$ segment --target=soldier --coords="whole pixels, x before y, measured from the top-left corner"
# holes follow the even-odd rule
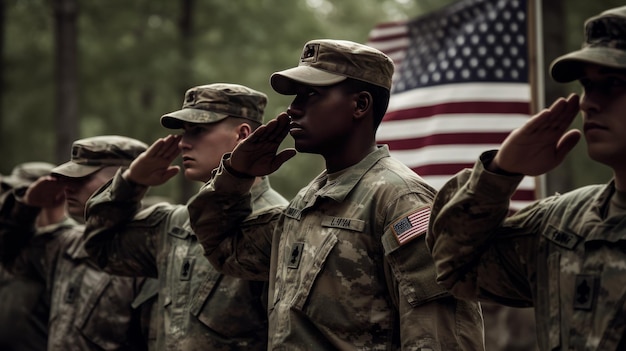
[[[10,271],[14,267],[2,265],[0,269],[0,350],[10,351],[27,350],[46,350],[47,340],[47,326],[49,314],[49,302],[46,298],[45,289],[45,281],[38,276],[16,275]],[[55,165],[45,162],[25,162],[14,167],[10,175],[0,178],[0,195],[3,199],[12,189],[27,186],[42,176],[48,175]],[[37,218],[36,222],[38,233],[43,233],[48,230],[52,230],[67,217],[63,205],[42,210]],[[0,258],[6,259],[8,263],[15,258],[16,252],[6,252],[5,248],[11,247],[11,243],[5,243],[0,241]]]
[[[155,312],[163,322],[158,326],[157,345],[158,350],[267,350],[267,324],[266,285],[261,281],[253,282],[223,275],[216,271],[203,256],[203,250],[190,226],[186,205],[160,203],[139,213],[140,202],[149,187],[163,184],[179,171],[179,166],[171,166],[172,161],[182,152],[182,157],[185,177],[190,180],[205,182],[209,181],[223,154],[229,152],[263,123],[263,115],[267,100],[266,95],[241,85],[218,83],[191,88],[186,92],[182,109],[161,116],[161,125],[171,129],[182,129],[182,135],[170,135],[156,141],[124,171],[118,172],[112,182],[102,189],[89,201],[87,209],[87,251],[107,270],[118,274],[158,277],[160,289],[158,295],[160,308]],[[253,179],[251,204],[253,211],[251,218],[270,220],[277,217],[287,201],[271,188],[267,176]]]
[[[583,88],[583,96],[571,95],[566,99],[560,98],[549,108],[532,117],[525,125],[511,133],[498,150],[488,151],[482,155],[472,171],[465,169],[443,187],[435,200],[427,242],[433,253],[440,283],[461,298],[486,300],[514,306],[534,306],[540,350],[626,350],[626,308],[624,304],[626,280],[625,228],[626,218],[626,13],[626,7],[618,7],[604,12],[585,21],[585,42],[582,49],[557,58],[551,65],[551,75],[558,82],[579,81]],[[588,152],[592,159],[613,169],[614,178],[607,185],[593,185],[543,199],[507,218],[509,199],[524,175],[536,176],[555,168],[580,139],[581,131],[566,129],[581,109]]]
[[[128,166],[137,155],[146,150],[147,145],[134,139],[118,136],[101,136],[78,140],[73,143],[70,161],[52,169],[51,175],[41,177],[26,188],[17,188],[9,194],[0,213],[0,236],[5,243],[24,243],[24,238],[30,238],[28,246],[18,245],[2,249],[21,253],[14,263],[18,271],[38,275],[45,281],[50,303],[48,350],[144,350],[147,344],[139,331],[140,326],[139,311],[133,309],[131,303],[141,287],[142,279],[110,276],[88,262],[86,253],[83,248],[82,234],[84,227],[76,222],[83,220],[85,202],[95,190],[109,180],[120,166]],[[34,236],[36,216],[45,208],[55,207],[63,203],[74,220],[67,220],[53,230],[48,230],[43,234]]]
[[[478,304],[454,299],[436,284],[433,263],[424,243],[425,223],[435,191],[416,174],[389,155],[387,146],[375,146],[375,132],[387,108],[393,68],[391,60],[380,51],[353,42],[336,40],[313,40],[305,44],[298,67],[275,73],[271,77],[271,85],[278,93],[296,96],[286,111],[239,143],[232,153],[224,158],[216,175],[189,204],[191,222],[208,258],[214,265],[228,274],[269,280],[269,350],[484,350],[482,320]],[[251,216],[250,189],[256,176],[264,176],[276,170],[297,152],[291,148],[277,153],[279,145],[289,132],[294,137],[297,151],[319,154],[325,159],[326,170],[301,191],[288,205],[280,217],[266,218]]]

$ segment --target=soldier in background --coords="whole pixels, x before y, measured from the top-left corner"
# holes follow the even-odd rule
[[[238,144],[231,154],[223,159],[217,174],[188,205],[191,223],[211,263],[228,274],[269,280],[269,350],[484,350],[482,318],[478,304],[455,299],[436,285],[433,262],[425,246],[424,235],[434,190],[406,166],[389,156],[388,147],[375,145],[375,133],[387,107],[393,67],[391,60],[381,52],[367,46],[340,40],[314,40],[305,44],[298,67],[275,73],[270,78],[271,85],[278,93],[296,96],[286,111]],[[326,170],[298,193],[278,218],[255,217],[250,206],[250,189],[256,176],[267,176],[296,154],[292,148],[276,153],[289,132],[293,136],[298,151],[322,155],[325,160]]]
[[[46,350],[47,340],[47,326],[49,314],[49,303],[45,293],[45,282],[40,275],[28,275],[11,272],[12,266],[1,265],[0,270],[0,350],[9,351],[27,351]],[[48,175],[55,165],[44,162],[27,162],[15,166],[9,176],[0,176],[0,208],[5,197],[15,188],[27,186],[42,176]],[[66,214],[63,203],[61,205],[43,210],[36,219],[37,235],[53,229],[66,219]],[[5,251],[11,244],[0,241],[0,257],[5,258],[14,257],[16,253]]]
[[[267,350],[267,318],[266,285],[260,281],[253,282],[223,275],[214,269],[203,256],[203,250],[190,224],[186,205],[160,203],[140,212],[140,204],[149,187],[163,184],[179,172],[178,166],[170,166],[174,159],[182,153],[184,175],[188,180],[206,182],[210,180],[224,153],[228,153],[262,124],[267,98],[265,94],[237,84],[216,83],[191,88],[185,93],[182,109],[161,116],[161,123],[165,128],[182,130],[182,135],[171,135],[157,140],[125,170],[117,173],[111,183],[101,189],[89,202],[87,208],[86,250],[107,271],[122,275],[154,277],[159,279],[158,306],[154,313],[158,316],[157,337],[157,350]],[[250,203],[253,209],[252,218],[269,220],[278,216],[287,201],[271,188],[267,177],[255,178]]]
[[[94,191],[108,181],[119,167],[128,166],[133,159],[147,148],[146,144],[134,139],[120,136],[99,136],[75,141],[72,146],[70,161],[52,169],[50,175],[41,177],[27,187],[19,187],[9,192],[0,212],[0,238],[4,244],[2,253],[13,252],[20,253],[11,260],[3,256],[3,262],[10,263],[16,273],[38,275],[45,282],[50,308],[48,327],[48,350],[146,350],[146,342],[141,331],[140,311],[133,309],[131,305],[142,286],[143,279],[112,276],[98,269],[89,262],[83,247],[82,237],[84,226],[78,223],[83,221],[85,203]],[[43,210],[65,204],[71,218],[63,222],[55,228],[36,236],[36,219]]]
[[[626,350],[626,195],[626,6],[606,11],[585,21],[585,41],[581,49],[556,59],[551,65],[551,76],[558,82],[579,81],[583,89],[581,97],[574,94],[558,100],[509,135],[499,149],[483,153],[473,169],[461,172],[441,189],[435,200],[427,240],[436,264],[439,282],[460,298],[479,299],[512,306],[535,306],[538,341],[540,350]],[[582,114],[588,154],[594,160],[613,169],[613,178],[608,184],[587,186],[540,200],[507,218],[509,200],[524,175],[537,176],[555,168],[580,139],[581,131],[567,129],[580,110]]]

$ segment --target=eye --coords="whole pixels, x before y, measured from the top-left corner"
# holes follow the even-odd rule
[[[607,80],[606,85],[612,87],[622,87],[626,86],[626,79],[623,78],[625,77],[613,76],[612,77],[608,77]]]
[[[317,90],[313,89],[308,89],[306,93],[308,97],[319,95],[319,92]]]

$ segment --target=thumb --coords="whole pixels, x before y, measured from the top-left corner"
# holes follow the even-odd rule
[[[556,148],[556,158],[560,163],[564,159],[567,154],[572,150],[579,141],[581,137],[581,132],[575,129],[569,131],[560,139],[558,144]]]
[[[179,173],[180,169],[180,167],[178,166],[170,166],[168,168],[164,174],[164,178],[166,181],[170,179]]]
[[[281,151],[281,152],[276,155],[272,163],[272,167],[271,173],[272,173],[278,169],[287,161],[293,157],[297,154],[296,150],[293,148],[288,148]]]

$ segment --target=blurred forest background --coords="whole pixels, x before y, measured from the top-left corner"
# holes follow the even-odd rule
[[[0,17],[2,71],[0,77],[2,96],[0,108],[0,174],[8,174],[16,163],[31,161],[64,162],[69,159],[71,142],[79,138],[108,134],[126,135],[149,143],[170,132],[160,126],[159,117],[163,114],[180,108],[185,91],[192,86],[217,82],[242,83],[269,95],[266,122],[285,109],[292,99],[274,93],[268,82],[272,72],[297,65],[302,45],[308,40],[318,38],[344,39],[365,43],[369,32],[377,23],[410,19],[454,1],[448,0],[92,0],[1,0]],[[624,5],[623,0],[544,0],[542,6],[544,72],[554,57],[579,47],[582,39],[582,24],[585,19],[611,7]],[[609,171],[588,159],[582,142],[562,165],[546,177],[548,192],[563,191],[585,184],[608,181]],[[323,169],[322,161],[318,156],[300,154],[271,176],[272,185],[289,199]],[[176,202],[184,202],[201,184],[188,184],[180,175],[167,184],[151,190],[151,194],[167,197]],[[545,77],[545,106],[557,97],[580,89],[576,84],[558,85]]]

